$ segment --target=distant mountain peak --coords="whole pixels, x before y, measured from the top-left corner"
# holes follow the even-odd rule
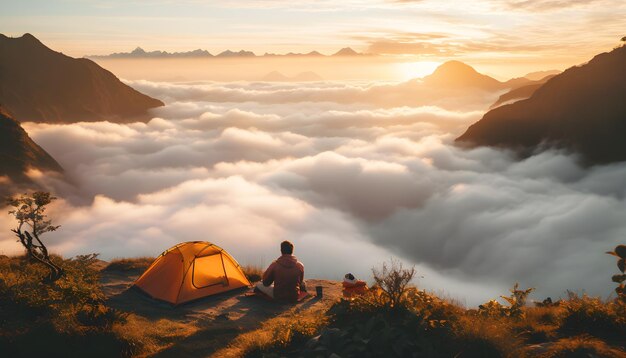
[[[25,33],[18,39],[25,40],[39,42],[40,42],[35,36],[29,33]]]
[[[339,51],[332,55],[333,56],[357,56],[360,54],[356,52],[356,51],[349,47],[346,47],[339,50]]]
[[[264,76],[261,80],[265,82],[278,82],[289,81],[289,78],[280,72],[278,71],[272,71]]]
[[[233,51],[228,49],[214,56],[206,50],[198,49],[191,51],[184,52],[150,51],[146,51],[139,46],[130,52],[118,52],[107,55],[86,55],[83,57],[96,59],[109,58],[158,58],[199,57],[252,57],[257,56],[254,52],[245,50]],[[269,57],[324,57],[328,56],[315,50],[305,53],[290,52],[281,54],[265,52],[262,56]],[[356,52],[350,46],[342,49],[330,56],[363,56],[370,55]]]
[[[143,48],[139,47],[137,47],[130,53],[133,54],[137,55],[140,54],[145,54],[146,52]]]
[[[524,77],[530,80],[531,80],[535,81],[544,79],[549,76],[553,76],[558,74],[562,72],[563,71],[557,70],[544,70],[540,71],[537,71],[526,74]]]
[[[26,33],[19,37],[9,37],[2,34],[0,41],[7,43],[7,42],[18,43],[22,46],[30,47],[31,48],[36,47],[34,48],[42,47],[47,49],[47,47],[42,43],[36,37],[29,33]]]
[[[237,52],[229,50],[225,50],[216,56],[217,57],[252,57],[256,56],[253,52],[249,51],[241,50]]]
[[[423,78],[423,80],[426,84],[434,86],[452,88],[457,87],[461,88],[472,87],[491,91],[503,88],[503,84],[493,78],[478,72],[471,66],[460,61],[452,60],[446,62],[441,65],[430,75]]]
[[[460,61],[455,60],[451,60],[444,63],[437,67],[435,71],[433,72],[432,76],[444,75],[479,75],[479,73],[471,66],[467,64]]]
[[[89,58],[93,58],[97,59],[104,58],[178,58],[213,57],[208,51],[200,49],[195,50],[186,52],[177,52],[169,53],[165,51],[146,51],[140,47],[136,47],[133,51],[127,52],[113,53],[108,55],[88,56],[85,57]]]

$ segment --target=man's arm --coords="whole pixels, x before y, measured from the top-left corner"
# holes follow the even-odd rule
[[[304,267],[305,266],[301,265],[300,284],[299,282],[300,290],[301,291],[307,291],[306,283],[304,279]]]
[[[264,286],[270,286],[274,281],[274,272],[275,262],[273,262],[266,270],[263,275],[262,281]]]

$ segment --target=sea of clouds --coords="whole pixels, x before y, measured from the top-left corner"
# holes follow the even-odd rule
[[[572,154],[547,151],[520,161],[510,152],[488,148],[464,149],[454,145],[454,139],[481,116],[498,94],[439,96],[432,106],[418,105],[403,85],[336,82],[318,83],[163,83],[135,81],[132,86],[167,103],[148,123],[118,124],[104,122],[61,125],[24,123],[32,138],[57,159],[67,172],[65,180],[33,172],[33,177],[61,198],[49,212],[62,229],[47,235],[52,249],[68,256],[98,251],[104,259],[158,254],[180,241],[207,240],[224,247],[243,264],[266,266],[278,255],[278,244],[285,239],[295,242],[297,256],[304,262],[308,277],[338,279],[349,271],[369,281],[371,267],[395,257],[418,269],[417,285],[475,305],[503,294],[516,282],[537,288],[535,299],[564,296],[567,289],[608,297],[612,290],[610,276],[616,272],[614,259],[603,253],[626,241],[626,164],[581,168]],[[0,253],[15,253],[21,249],[9,232],[13,224],[8,215],[0,215]],[[406,101],[388,102],[378,97],[381,85],[402,93]]]

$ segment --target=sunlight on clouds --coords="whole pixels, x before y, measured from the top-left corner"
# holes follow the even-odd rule
[[[367,279],[373,266],[393,256],[417,265],[424,277],[418,284],[476,304],[506,291],[512,282],[537,287],[537,295],[558,297],[567,288],[578,287],[592,294],[606,295],[605,273],[612,263],[600,255],[626,237],[626,190],[623,186],[626,167],[623,163],[584,170],[568,152],[544,152],[518,162],[510,152],[486,148],[464,150],[451,144],[457,134],[480,118],[482,110],[469,108],[462,102],[442,102],[445,106],[386,105],[368,102],[381,89],[416,95],[406,83],[393,84],[332,82],[320,84],[215,83],[207,82],[177,84],[142,81],[137,86],[171,101],[149,122],[124,125],[103,122],[56,125],[25,123],[30,135],[65,167],[68,182],[39,173],[31,178],[61,197],[50,212],[62,229],[49,235],[51,249],[69,256],[96,251],[105,259],[123,256],[156,255],[177,242],[188,240],[209,240],[225,248],[242,262],[264,266],[276,256],[279,242],[286,239],[296,242],[296,254],[306,263],[308,277],[338,278],[348,271]],[[12,224],[8,216],[0,216],[0,249],[4,254],[20,250],[9,230]],[[365,98],[364,102],[344,103],[345,98],[358,93]],[[489,96],[478,96],[481,107],[489,106]]]

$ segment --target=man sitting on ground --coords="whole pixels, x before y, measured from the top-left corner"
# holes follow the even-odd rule
[[[304,279],[304,266],[293,254],[293,243],[284,240],[281,244],[281,256],[270,265],[264,273],[262,281],[256,284],[256,289],[274,299],[283,301],[296,302],[300,296],[301,292],[306,292],[306,287]]]

